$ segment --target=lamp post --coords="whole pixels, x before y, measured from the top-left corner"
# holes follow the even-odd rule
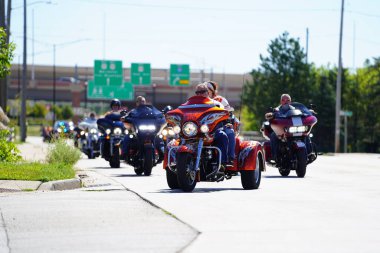
[[[23,33],[23,71],[22,80],[21,101],[21,105],[20,126],[20,140],[25,143],[26,137],[26,86],[26,80],[27,68],[26,63],[27,57],[26,59],[27,51],[26,53],[27,48],[26,35],[27,29],[26,22],[27,13],[26,4],[26,0],[24,0],[23,8],[24,12]]]

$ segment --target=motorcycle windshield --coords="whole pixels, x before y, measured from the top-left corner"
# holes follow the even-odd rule
[[[308,116],[312,115],[312,114],[307,107],[302,104],[297,102],[294,102],[290,104],[290,108],[288,111],[281,113],[281,111],[279,112],[278,113],[277,117],[284,118],[288,118],[298,116]]]
[[[162,118],[164,117],[161,111],[160,111],[153,106],[151,105],[141,105],[134,109],[130,111],[130,112],[127,117],[127,118],[131,119],[136,118],[151,118],[155,119],[158,118]]]

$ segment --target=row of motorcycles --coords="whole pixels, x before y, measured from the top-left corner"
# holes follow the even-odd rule
[[[317,156],[316,146],[311,140],[311,130],[317,122],[316,116],[300,103],[291,103],[293,109],[278,118],[263,122],[262,135],[269,140],[262,143],[255,141],[245,141],[239,137],[239,121],[229,112],[212,104],[205,103],[204,98],[199,96],[194,96],[176,109],[167,108],[161,111],[150,105],[145,105],[138,110],[133,110],[128,113],[124,111],[118,114],[111,114],[102,119],[91,122],[82,122],[76,129],[76,144],[90,159],[100,156],[109,162],[111,168],[119,168],[122,160],[133,167],[136,174],[149,176],[154,166],[161,162],[166,172],[167,185],[172,189],[180,189],[186,192],[192,192],[199,181],[218,182],[232,178],[240,173],[242,188],[247,189],[258,189],[261,181],[261,173],[266,170],[266,164],[277,167],[282,176],[288,176],[291,170],[295,170],[298,177],[304,177],[306,172],[306,166],[315,160]],[[215,144],[215,131],[228,123],[234,129],[236,139],[234,163],[227,165],[221,163],[222,152]],[[279,140],[276,160],[272,157],[269,138],[273,130]]]

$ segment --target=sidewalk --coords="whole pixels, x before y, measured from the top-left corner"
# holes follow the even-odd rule
[[[0,192],[18,192],[22,191],[49,190],[64,190],[80,188],[82,184],[80,177],[74,179],[62,180],[46,182],[36,181],[14,180],[0,180]],[[48,144],[43,142],[41,137],[33,136],[27,138],[25,143],[18,145],[22,158],[28,161],[44,161],[48,150]]]

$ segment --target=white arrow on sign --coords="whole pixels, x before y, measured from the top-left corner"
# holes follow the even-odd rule
[[[180,81],[180,78],[178,76],[173,80],[172,84],[175,84]]]

